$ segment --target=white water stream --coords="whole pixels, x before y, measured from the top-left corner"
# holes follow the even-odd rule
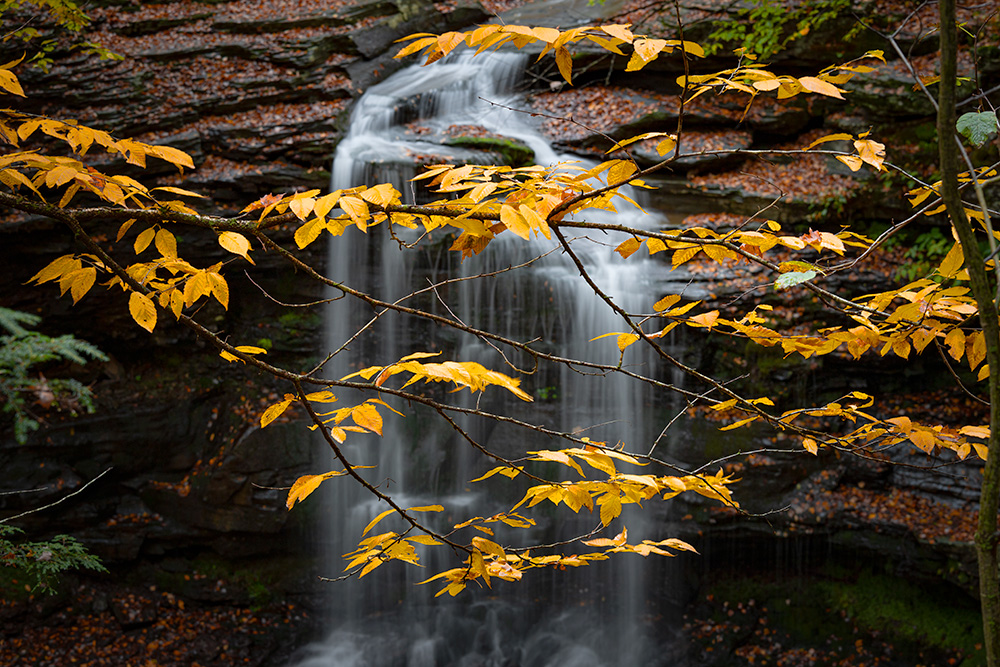
[[[440,547],[421,556],[425,569],[390,562],[363,579],[329,584],[332,603],[329,637],[309,648],[298,667],[474,667],[614,667],[618,665],[669,664],[670,623],[654,623],[653,615],[664,613],[664,576],[651,576],[653,563],[630,554],[568,572],[529,571],[518,584],[493,580],[493,590],[472,587],[455,599],[432,597],[439,583],[414,587],[415,582],[456,564]],[[475,125],[525,143],[535,151],[535,162],[546,165],[577,158],[559,155],[527,122],[527,117],[486,101],[523,108],[515,89],[527,60],[520,54],[492,53],[473,58],[459,55],[423,68],[411,67],[372,87],[356,104],[347,136],[339,144],[333,167],[333,189],[391,181],[401,192],[410,193],[414,155],[435,155],[443,162],[469,159],[468,153],[415,139],[402,126],[413,119],[437,133],[452,125]],[[539,338],[538,346],[563,356],[616,364],[619,356],[614,337],[590,342],[598,334],[625,330],[625,324],[586,286],[568,257],[556,250],[528,267],[492,277],[467,280],[429,295],[420,305],[448,316],[449,310],[470,325],[524,341]],[[439,503],[445,506],[442,526],[508,509],[525,490],[519,481],[467,482],[494,466],[433,415],[423,415],[412,406],[394,405],[409,416],[386,419],[383,438],[355,437],[346,451],[353,463],[378,466],[366,476],[405,506]],[[593,376],[562,368],[544,370],[524,380],[537,402],[526,405],[497,388],[487,391],[479,407],[605,441],[624,441],[630,450],[646,452],[658,432],[649,389],[620,375]],[[416,250],[402,250],[381,225],[364,237],[355,228],[330,243],[329,276],[391,301],[445,277],[473,276],[514,266],[554,249],[554,243],[503,234],[483,253],[460,264],[448,241],[435,237]],[[481,340],[390,314],[350,347],[349,357],[357,367],[389,363],[416,350],[446,350],[450,358],[475,361],[512,375],[500,355]],[[655,264],[637,255],[624,263],[612,250],[622,240],[610,234],[573,243],[596,282],[628,312],[648,312],[658,295],[654,286]],[[355,548],[366,523],[385,507],[348,479],[327,482],[324,511],[329,518],[329,577],[340,574],[341,555]],[[539,434],[481,420],[459,420],[479,442],[505,455],[563,446]],[[576,516],[547,504],[529,512],[539,522],[527,539],[547,543],[588,532],[597,524],[597,515]],[[370,309],[346,298],[335,302],[328,313],[327,347],[335,350],[373,316]],[[630,542],[664,537],[636,512],[628,512],[611,526],[610,537],[627,523]],[[657,375],[652,357],[637,345],[629,349],[624,362],[639,373]],[[656,220],[623,203],[614,220],[632,226],[651,226]],[[337,377],[357,369],[342,363],[325,371]],[[498,532],[497,541],[525,539],[517,532]],[[510,359],[530,369],[530,361],[514,353]],[[569,480],[576,475],[567,469],[556,472]],[[587,211],[586,220],[609,214]],[[393,528],[389,518],[378,529]]]

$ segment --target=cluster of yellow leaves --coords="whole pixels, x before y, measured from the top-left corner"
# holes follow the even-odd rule
[[[821,407],[788,410],[772,421],[773,425],[782,428],[791,426],[796,419],[803,416],[840,418],[852,424],[860,422],[860,426],[841,435],[817,436],[821,441],[811,437],[803,437],[803,447],[815,456],[821,446],[833,446],[844,450],[869,451],[908,442],[925,453],[932,454],[938,449],[952,450],[960,459],[964,459],[973,451],[985,461],[987,454],[987,445],[975,440],[989,440],[988,426],[964,426],[958,429],[937,425],[919,425],[906,416],[882,419],[864,411],[874,403],[873,397],[860,391],[855,391]],[[737,409],[750,412],[746,405],[774,405],[769,399],[764,398],[746,402],[733,398],[714,405],[712,410],[723,411]],[[720,430],[732,430],[766,418],[761,413],[751,413],[750,416],[725,426]]]
[[[836,234],[812,230],[804,234],[796,236],[781,234],[781,224],[768,219],[756,230],[739,230],[720,232],[702,227],[692,227],[679,230],[666,230],[642,240],[632,236],[614,249],[624,258],[628,258],[645,244],[650,256],[666,250],[673,250],[671,265],[675,268],[690,261],[703,254],[714,261],[721,262],[728,260],[751,260],[778,246],[798,251],[808,247],[817,251],[830,250],[839,255],[843,255],[847,246],[867,247],[870,243],[868,239],[853,232],[843,231]],[[790,263],[781,272],[795,270],[800,263]]]
[[[125,267],[129,276],[149,291],[145,293],[130,290],[118,276],[112,275],[105,285],[110,289],[116,285],[129,292],[129,311],[135,322],[151,333],[157,322],[156,304],[169,310],[179,317],[183,309],[191,306],[202,297],[214,297],[224,308],[228,307],[229,290],[227,282],[220,273],[221,263],[199,270],[176,256],[174,236],[162,228],[154,234],[162,257],[150,262],[140,262]],[[56,280],[63,295],[68,289],[75,303],[87,293],[96,282],[98,271],[107,272],[106,266],[96,257],[89,254],[69,254],[55,259],[33,276],[29,281],[38,284]]]
[[[677,80],[678,84],[686,89],[693,88],[692,98],[713,90],[720,92],[731,90],[736,90],[750,95],[751,101],[758,93],[776,91],[777,99],[786,99],[805,92],[843,99],[842,93],[846,91],[836,87],[850,80],[855,74],[871,72],[873,68],[866,65],[853,64],[859,60],[872,58],[885,62],[883,51],[873,50],[848,63],[827,67],[816,76],[795,77],[788,75],[777,75],[765,69],[759,64],[753,63],[705,75],[680,76]]]
[[[125,175],[106,175],[72,157],[43,155],[34,150],[8,152],[0,157],[0,182],[15,191],[26,187],[44,201],[42,189],[63,190],[57,206],[65,209],[79,192],[87,192],[114,206],[139,209],[155,209],[190,214],[196,213],[180,200],[161,199],[160,193],[197,197],[197,193],[170,186],[150,188]],[[176,236],[160,225],[153,225],[141,232],[133,243],[137,256],[151,246],[159,252],[159,258],[150,262],[139,262],[126,267],[127,274],[149,291],[130,291],[129,312],[140,326],[151,332],[157,323],[156,304],[177,316],[204,296],[214,297],[224,308],[228,306],[229,288],[220,271],[221,263],[200,270],[178,256]],[[120,156],[129,164],[144,168],[148,157],[156,157],[175,165],[181,170],[195,167],[191,158],[185,152],[166,146],[154,146],[128,139],[116,139],[106,132],[72,122],[35,116],[4,108],[0,112],[0,137],[11,146],[17,147],[37,132],[64,143],[78,156],[83,157],[96,145],[107,153]],[[57,281],[63,294],[69,289],[75,303],[94,286],[98,272],[108,270],[97,257],[89,254],[60,256],[31,278],[37,283]],[[223,232],[217,237],[222,247],[251,261],[248,253],[250,245],[246,237],[235,232]],[[24,95],[17,78],[10,70],[21,60],[0,66],[0,90],[17,95]],[[116,241],[120,241],[136,221],[132,218],[120,226]],[[106,285],[131,290],[120,278],[113,276]]]
[[[533,451],[531,460],[557,462],[572,468],[584,478],[581,462],[606,475],[606,479],[552,482],[531,487],[514,509],[525,505],[532,507],[547,499],[555,505],[564,504],[577,514],[584,507],[591,511],[598,508],[602,525],[607,526],[622,513],[623,504],[638,504],[659,495],[666,500],[689,490],[733,507],[739,507],[727,486],[734,480],[720,472],[715,475],[661,476],[632,474],[621,472],[616,467],[615,460],[641,466],[645,465],[630,455],[603,446],[603,443],[595,443],[584,448]],[[479,479],[484,479],[498,472],[504,473],[505,467],[495,468]]]
[[[66,186],[58,205],[63,208],[82,190],[95,195],[115,206],[145,208],[160,206],[173,210],[194,213],[180,201],[160,201],[153,193],[160,192],[192,196],[200,195],[173,187],[147,188],[133,179],[123,175],[109,176],[83,164],[80,160],[67,157],[43,155],[34,150],[10,152],[0,157],[0,181],[13,190],[25,187],[43,199],[40,188],[58,189]],[[37,132],[67,144],[72,152],[82,157],[96,144],[110,154],[117,154],[130,164],[144,168],[148,157],[157,157],[182,169],[195,167],[190,156],[180,150],[166,146],[154,146],[128,139],[117,140],[106,132],[81,125],[71,120],[64,121],[25,114],[9,108],[0,110],[0,135],[9,145],[17,147]],[[16,77],[11,70],[21,59],[0,66],[0,90],[20,96],[25,96]]]
[[[552,217],[553,210],[567,201],[595,190],[594,180],[607,184],[642,186],[643,182],[631,178],[637,171],[635,164],[627,160],[610,160],[586,171],[566,163],[547,168],[539,166],[519,167],[439,164],[431,166],[413,181],[423,181],[448,197],[421,207],[402,207],[399,192],[389,184],[340,190],[321,196],[317,190],[283,196],[269,195],[247,207],[244,212],[261,210],[259,221],[263,224],[270,214],[291,211],[304,223],[297,228],[294,237],[299,249],[308,246],[325,231],[337,237],[352,225],[363,231],[388,219],[394,224],[413,229],[420,223],[427,232],[450,226],[460,233],[451,248],[467,256],[481,252],[496,235],[508,230],[526,240],[533,234],[550,238],[549,218],[559,220],[570,211],[565,209]],[[614,211],[613,198],[618,197],[632,202],[614,188],[586,201],[586,206]]]
[[[419,566],[419,558],[415,548],[417,544],[432,546],[442,543],[429,535],[420,535],[409,537],[390,531],[361,540],[358,549],[345,555],[350,560],[345,568],[345,572],[361,565],[360,576],[364,576],[384,563],[393,560],[397,560]],[[366,535],[377,523],[387,516],[396,512],[394,508],[378,514],[363,530],[362,536]],[[405,512],[440,512],[444,508],[439,505],[406,508]]]
[[[974,181],[981,185],[997,177],[998,173],[995,168],[981,167],[972,172],[963,172],[958,177],[959,184],[964,186]],[[922,204],[933,194],[940,200],[940,192],[941,182],[938,181],[929,186],[922,186],[911,190],[906,193],[912,206],[916,207]],[[965,213],[970,218],[975,219],[982,223],[986,221],[982,210],[968,206],[964,206]],[[935,215],[945,211],[945,204],[941,201],[938,206],[931,207],[923,214],[928,215]],[[1000,239],[1000,235],[994,234]]]
[[[401,58],[423,50],[427,65],[441,59],[461,44],[477,49],[477,54],[487,49],[496,49],[509,44],[519,49],[534,43],[544,44],[540,59],[552,50],[561,75],[570,84],[572,79],[572,56],[567,46],[585,40],[593,43],[610,52],[620,55],[626,55],[619,47],[626,44],[632,45],[632,53],[625,71],[637,71],[660,56],[670,54],[677,50],[700,57],[704,57],[704,50],[697,44],[689,41],[658,39],[633,34],[629,28],[630,24],[618,24],[598,26],[585,26],[563,31],[554,28],[513,25],[487,24],[466,32],[449,32],[439,35],[423,33],[408,36],[398,41],[414,40],[398,52],[395,58]]]
[[[878,171],[887,171],[884,166],[885,154],[885,145],[881,143],[866,138],[870,132],[861,133],[856,139],[853,135],[846,133],[838,133],[824,136],[811,143],[805,150],[809,150],[823,143],[835,141],[852,141],[858,155],[851,155],[847,156],[839,155],[835,157],[853,171],[857,171],[865,164],[869,164]]]
[[[381,387],[389,377],[401,373],[410,373],[410,378],[402,385],[402,389],[420,380],[427,382],[450,382],[457,385],[457,391],[464,387],[473,392],[484,391],[487,386],[493,385],[503,387],[523,401],[531,402],[534,398],[519,388],[520,380],[486,368],[475,362],[462,362],[422,363],[417,360],[441,355],[438,353],[418,352],[404,357],[394,364],[387,366],[372,366],[346,376],[342,380],[358,377],[370,380],[374,377],[374,386]]]
[[[457,530],[470,525],[492,536],[492,531],[479,523],[498,521],[515,526],[534,525],[513,512],[523,505],[534,506],[547,499],[555,505],[562,503],[577,513],[583,508],[593,511],[597,506],[602,525],[607,526],[621,514],[623,504],[637,504],[662,494],[663,499],[669,499],[686,491],[691,491],[733,507],[738,507],[728,488],[735,480],[720,471],[714,475],[659,476],[632,474],[618,471],[616,461],[640,466],[644,464],[632,456],[599,443],[589,443],[581,448],[531,451],[531,461],[555,462],[574,469],[581,477],[585,477],[581,463],[605,475],[606,479],[552,482],[531,487],[511,511],[485,520],[480,517],[455,526]],[[491,576],[510,581],[520,580],[525,569],[541,567],[576,567],[607,558],[609,553],[635,553],[645,556],[652,554],[674,556],[669,550],[696,551],[691,545],[673,537],[659,541],[645,540],[637,544],[627,544],[627,528],[614,538],[598,538],[582,542],[587,546],[603,548],[603,551],[583,554],[557,554],[533,556],[528,552],[514,554],[506,552],[500,544],[479,536],[472,537],[471,552],[463,566],[442,572],[420,583],[444,579],[448,584],[436,594],[458,595],[471,581],[481,580],[489,587]],[[498,474],[512,479],[523,472],[521,467],[499,466],[473,481],[481,481]]]

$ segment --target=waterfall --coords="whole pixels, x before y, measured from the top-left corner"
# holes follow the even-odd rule
[[[670,659],[669,634],[652,637],[650,617],[662,613],[669,583],[654,563],[630,554],[567,572],[532,570],[518,583],[493,582],[493,589],[468,589],[455,599],[431,597],[437,589],[414,583],[455,564],[433,549],[420,556],[424,569],[389,562],[362,579],[331,583],[333,632],[297,662],[298,667],[435,666],[612,667],[616,665],[665,664]],[[381,225],[364,234],[353,228],[330,243],[329,276],[391,302],[444,276],[468,278],[436,294],[428,293],[416,305],[518,340],[540,339],[538,345],[563,356],[616,365],[620,356],[613,337],[590,342],[595,335],[624,330],[625,324],[585,285],[572,262],[551,243],[502,235],[482,254],[461,262],[439,237],[403,252]],[[455,55],[426,67],[405,69],[367,91],[355,106],[347,135],[338,146],[333,168],[333,189],[388,181],[414,202],[409,180],[415,173],[413,155],[433,155],[436,161],[480,160],[461,150],[415,139],[403,126],[415,120],[435,133],[453,125],[475,125],[529,145],[540,165],[580,158],[560,155],[521,116],[503,107],[525,106],[514,90],[527,61],[522,54],[499,52],[477,56]],[[492,465],[437,419],[400,404],[407,417],[386,416],[382,439],[364,435],[348,442],[347,457],[355,464],[377,466],[364,475],[404,505],[444,504],[443,526],[509,509],[524,489],[512,482],[506,492],[499,485],[468,484]],[[622,440],[630,450],[646,451],[655,438],[656,410],[648,388],[616,373],[598,376],[571,368],[542,370],[524,381],[537,400],[529,406],[496,389],[476,398],[482,408],[613,444]],[[388,313],[325,367],[326,374],[339,377],[366,365],[387,364],[410,352],[446,350],[450,359],[475,361],[513,375],[499,353],[479,339]],[[656,298],[656,264],[636,256],[624,263],[612,250],[623,239],[601,234],[574,244],[593,279],[628,312],[648,312]],[[330,526],[326,537],[331,577],[340,573],[343,554],[355,548],[365,525],[385,507],[349,479],[328,481],[322,500]],[[508,426],[464,417],[460,422],[477,440],[502,455],[522,456],[525,450],[556,448],[562,443]],[[587,533],[599,522],[595,515],[539,506],[530,539],[543,543]],[[332,303],[327,318],[327,347],[336,351],[376,313],[346,296]],[[610,527],[610,536],[628,524],[630,543],[655,537],[642,512],[628,511]],[[645,375],[656,375],[653,356],[638,343],[626,352],[625,365]],[[614,220],[633,226],[654,225],[656,219],[623,205]],[[532,261],[530,266],[489,278],[480,275]],[[523,533],[497,532],[497,541],[523,539]],[[612,214],[588,210],[587,220]],[[389,518],[379,525],[380,530],[396,529]],[[513,363],[529,362],[507,351]]]

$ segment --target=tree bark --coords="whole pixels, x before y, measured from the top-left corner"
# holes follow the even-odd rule
[[[958,186],[959,162],[957,148],[956,117],[957,34],[954,0],[940,0],[940,75],[937,124],[940,166],[942,182],[941,195],[954,228],[962,246],[974,297],[977,303],[985,340],[989,368],[990,436],[980,495],[980,509],[975,537],[979,574],[979,587],[988,667],[1000,667],[1000,575],[997,552],[998,541],[997,530],[998,503],[1000,499],[1000,323],[995,303],[993,289],[975,233],[965,212]]]

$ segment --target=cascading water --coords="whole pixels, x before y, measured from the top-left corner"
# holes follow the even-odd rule
[[[570,572],[529,571],[520,583],[494,582],[492,590],[468,590],[455,599],[430,597],[437,589],[413,583],[454,564],[429,553],[420,555],[424,570],[392,562],[364,579],[332,583],[334,633],[309,650],[299,667],[484,665],[542,667],[660,664],[670,658],[669,637],[651,637],[649,617],[665,610],[649,606],[670,594],[650,573],[653,564],[631,554]],[[460,264],[439,238],[405,251],[379,226],[364,239],[356,228],[331,243],[329,276],[392,302],[445,276],[467,278],[456,286],[428,296],[422,307],[456,314],[464,323],[520,340],[533,340],[562,356],[615,364],[620,360],[614,338],[590,342],[594,336],[623,329],[624,325],[580,277],[571,260],[542,238],[528,242],[504,233],[483,253]],[[527,60],[524,55],[492,52],[475,58],[456,56],[423,68],[412,67],[371,88],[356,104],[348,134],[339,145],[333,167],[333,189],[390,181],[407,197],[416,156],[457,163],[473,157],[434,143],[416,141],[403,125],[416,119],[433,134],[453,125],[475,125],[522,142],[533,148],[537,164],[579,159],[560,155],[518,115],[488,101],[517,107],[513,90]],[[406,506],[436,503],[446,506],[447,524],[508,509],[524,490],[512,483],[509,498],[467,484],[491,466],[450,429],[407,406],[408,418],[386,418],[381,439],[359,438],[346,451],[353,464],[378,466],[365,476]],[[537,402],[528,406],[498,390],[488,391],[479,406],[554,428],[645,451],[656,437],[649,389],[619,374],[595,375],[570,367],[529,378]],[[447,349],[451,358],[476,361],[509,374],[498,352],[472,336],[437,330],[394,313],[384,315],[360,337],[351,337],[377,314],[345,297],[330,306],[327,339],[328,349],[350,348],[329,363],[348,357],[359,366],[390,363],[412,351]],[[573,243],[594,281],[629,313],[647,311],[655,298],[653,263],[633,258],[626,264],[612,252],[621,239],[602,236]],[[329,485],[324,503],[332,525],[327,538],[331,569],[356,546],[365,525],[384,507],[357,485],[343,478]],[[466,418],[460,422],[478,441],[503,455],[520,456],[525,450],[555,448],[560,443],[504,425]],[[598,520],[590,514],[573,517],[562,507],[556,516],[547,508],[533,515],[538,521],[529,538],[541,544],[590,532]],[[655,536],[637,512],[623,515],[631,543]],[[653,376],[653,358],[636,344],[625,360],[640,373]],[[616,222],[637,226],[651,224],[651,219],[631,207],[616,214]],[[480,275],[530,262],[530,266],[491,278]],[[338,376],[356,370],[341,363],[326,372]],[[522,534],[498,532],[498,541],[524,539]],[[586,219],[608,214],[589,210]]]

